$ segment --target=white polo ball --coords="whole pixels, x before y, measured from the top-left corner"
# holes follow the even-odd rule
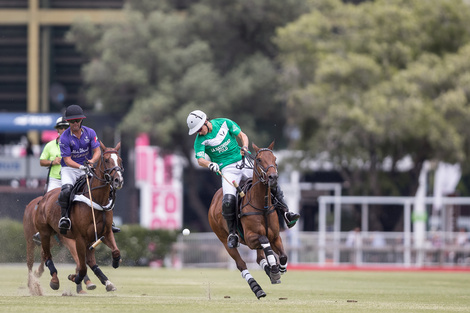
[[[186,229],[183,230],[182,233],[184,236],[188,236],[190,234],[190,230],[186,228]]]

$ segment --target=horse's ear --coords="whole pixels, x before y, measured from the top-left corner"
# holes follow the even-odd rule
[[[121,147],[121,142],[120,142],[116,145],[115,150],[118,151],[119,151],[119,150]]]
[[[275,141],[274,139],[273,142],[269,145],[268,149],[271,150],[273,150],[274,145]]]
[[[255,151],[255,153],[259,153],[258,152],[260,148],[253,143],[252,142],[252,146]]]
[[[100,146],[103,151],[107,148],[106,147],[100,140]]]

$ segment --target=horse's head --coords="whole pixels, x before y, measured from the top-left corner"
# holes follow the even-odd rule
[[[122,173],[124,170],[122,164],[122,160],[118,153],[122,143],[118,143],[115,148],[107,148],[101,141],[100,144],[102,151],[101,164],[100,169],[103,173],[104,178],[114,189],[118,190],[123,187],[124,181]]]
[[[257,147],[253,142],[252,146],[256,152],[254,163],[254,171],[259,180],[263,183],[268,185],[272,187],[276,187],[278,180],[278,174],[276,160],[272,150],[274,145],[274,140],[267,148],[261,148]]]

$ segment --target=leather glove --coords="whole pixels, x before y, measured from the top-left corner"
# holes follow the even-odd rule
[[[93,175],[90,169],[90,168],[85,165],[80,165],[79,169],[84,171],[86,175],[88,175],[90,177],[94,176]]]
[[[218,164],[217,164],[213,162],[211,162],[208,167],[210,170],[216,173],[219,172],[220,169]]]

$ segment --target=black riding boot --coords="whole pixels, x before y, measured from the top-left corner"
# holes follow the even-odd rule
[[[114,220],[112,224],[111,228],[112,226],[112,231],[113,233],[117,233],[121,231],[121,229],[115,226]]]
[[[284,196],[282,190],[281,190],[279,185],[277,185],[277,187],[271,189],[272,193],[274,197],[277,201],[275,201],[275,206],[278,211],[279,214],[283,216],[285,220],[288,227],[288,228],[292,228],[296,223],[300,217],[300,215],[296,213],[290,212],[286,203],[284,199]]]
[[[222,214],[226,221],[228,226],[229,231],[229,235],[227,241],[227,246],[230,248],[235,248],[239,246],[239,240],[238,236],[236,232],[237,225],[236,224],[236,197],[232,195],[228,194],[224,195],[222,203]]]
[[[69,204],[69,200],[72,189],[73,186],[69,184],[62,186],[61,191],[59,195],[58,201],[60,206],[61,206],[61,218],[59,221],[59,225],[58,225],[61,234],[66,234],[68,230],[70,230],[71,226],[71,222],[69,218],[69,214],[68,210]]]

